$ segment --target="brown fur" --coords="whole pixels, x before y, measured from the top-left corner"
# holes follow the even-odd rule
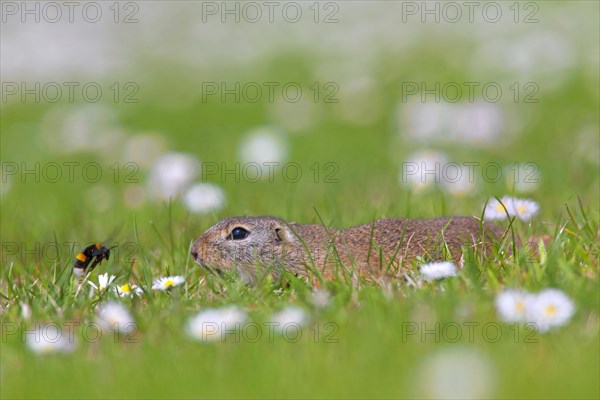
[[[503,231],[495,226],[483,225],[478,218],[470,217],[447,217],[432,219],[380,219],[371,223],[341,230],[316,224],[305,224],[289,223],[278,218],[266,217],[235,217],[222,220],[207,230],[193,243],[191,253],[199,264],[211,270],[236,272],[244,281],[254,281],[268,271],[277,277],[284,268],[298,276],[307,277],[316,272],[331,280],[343,272],[372,279],[383,274],[399,276],[403,268],[420,257],[427,261],[433,261],[451,258],[459,266],[463,247],[479,248],[486,250],[502,236]],[[225,239],[235,227],[241,227],[250,232],[247,238],[240,240]]]

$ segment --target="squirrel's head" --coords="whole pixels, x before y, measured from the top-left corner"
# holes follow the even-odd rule
[[[296,248],[300,242],[288,224],[283,220],[273,217],[232,217],[220,221],[204,232],[192,245],[191,254],[197,263],[209,270],[215,272],[220,272],[224,271],[236,273],[245,281],[250,282],[254,281],[265,273],[271,272],[277,276],[291,249]]]

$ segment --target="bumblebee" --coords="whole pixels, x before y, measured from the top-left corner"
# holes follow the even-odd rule
[[[75,257],[76,259],[73,266],[73,272],[75,276],[82,277],[87,272],[91,271],[100,263],[105,259],[108,260],[110,255],[110,249],[104,246],[100,243],[95,243],[86,247],[83,251],[78,253]]]

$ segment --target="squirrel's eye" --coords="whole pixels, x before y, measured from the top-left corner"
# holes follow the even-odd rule
[[[231,240],[239,240],[244,239],[248,236],[250,232],[245,229],[241,227],[235,227],[230,234],[226,239]]]

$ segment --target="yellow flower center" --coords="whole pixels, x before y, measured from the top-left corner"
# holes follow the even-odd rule
[[[521,214],[525,213],[526,209],[525,207],[521,205],[521,206],[518,207],[518,212]]]
[[[504,212],[504,208],[502,204],[498,204],[497,206],[496,204],[496,210],[499,212]]]
[[[165,281],[163,286],[166,288],[172,287],[175,283],[173,280],[169,279],[170,280]]]
[[[46,344],[41,348],[41,352],[45,354],[46,354],[50,353],[54,351],[54,347],[50,343]]]
[[[130,293],[131,291],[131,286],[129,284],[125,284],[120,287],[120,291],[124,293]]]
[[[555,314],[557,310],[555,306],[553,305],[548,305],[545,310],[546,314],[547,314],[551,316]]]
[[[523,302],[522,301],[518,301],[516,304],[516,309],[518,313],[523,313],[525,310],[525,306]]]

